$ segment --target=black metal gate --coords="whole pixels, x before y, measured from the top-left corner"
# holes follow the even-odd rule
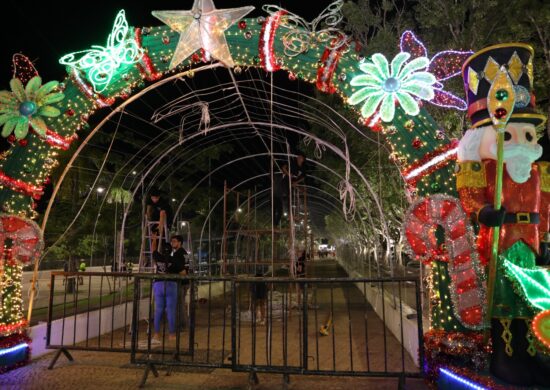
[[[47,347],[58,350],[50,368],[62,352],[71,360],[70,349],[129,353],[132,364],[144,365],[143,386],[150,372],[156,375],[158,366],[166,366],[170,373],[177,366],[224,368],[249,373],[249,382],[252,387],[258,382],[258,373],[278,373],[283,375],[283,384],[287,385],[291,375],[369,376],[398,378],[401,386],[407,377],[420,377],[423,358],[422,337],[422,317],[420,313],[419,281],[413,278],[372,279],[356,278],[232,278],[164,276],[145,274],[57,273],[52,273],[47,339]],[[65,286],[62,296],[56,289],[56,277],[66,280],[74,275],[87,281],[74,293]],[[168,294],[167,289],[175,288],[177,298],[168,303],[175,311],[170,319],[154,299]],[[53,331],[55,311],[63,317],[54,324],[62,329]],[[75,336],[83,331],[83,325],[87,330],[80,339]],[[62,336],[73,333],[73,337]]]

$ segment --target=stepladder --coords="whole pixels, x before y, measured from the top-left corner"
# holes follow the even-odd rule
[[[146,219],[142,231],[143,231],[141,249],[139,261],[139,272],[153,272],[154,270],[153,252],[162,250],[163,246],[169,245],[169,232],[166,220],[162,218],[158,221],[150,221]]]

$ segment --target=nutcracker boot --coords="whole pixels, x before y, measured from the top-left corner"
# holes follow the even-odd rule
[[[533,369],[534,364],[533,357],[529,354],[528,350],[530,343],[526,337],[527,331],[527,327],[523,319],[502,319],[492,318],[492,324],[491,331],[493,351],[491,356],[490,367],[491,374],[501,380],[513,385],[530,386],[534,384]]]

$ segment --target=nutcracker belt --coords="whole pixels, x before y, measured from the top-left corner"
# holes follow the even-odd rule
[[[540,224],[540,213],[524,212],[518,212],[516,213],[505,213],[504,224]]]

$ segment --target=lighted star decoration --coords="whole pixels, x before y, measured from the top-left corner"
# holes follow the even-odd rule
[[[233,67],[234,63],[224,34],[227,29],[254,9],[252,6],[219,10],[215,8],[212,0],[195,0],[192,9],[188,11],[152,11],[153,15],[174,30],[180,33],[180,38],[170,64],[170,69],[173,69],[198,50],[202,48],[209,53],[211,57],[218,60],[228,67]]]
[[[380,106],[379,112],[381,120],[388,123],[393,120],[395,113],[395,102],[396,100],[408,115],[418,115],[420,109],[416,99],[430,100],[434,98],[434,85],[437,78],[425,70],[429,63],[428,57],[418,57],[407,63],[412,54],[401,52],[394,57],[390,65],[384,55],[377,53],[371,57],[371,62],[360,63],[359,67],[364,74],[356,76],[351,80],[351,85],[362,87],[351,96],[348,103],[355,105],[365,101],[361,109],[362,117],[370,118]]]

